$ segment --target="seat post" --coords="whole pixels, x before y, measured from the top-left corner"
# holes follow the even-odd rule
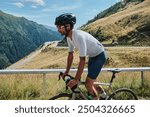
[[[117,73],[113,72],[110,83],[112,83],[114,79],[116,77],[115,74]]]
[[[115,74],[121,72],[121,70],[117,69],[113,69],[115,70],[107,70],[113,73],[111,79],[110,83],[112,83],[115,77],[116,77]]]

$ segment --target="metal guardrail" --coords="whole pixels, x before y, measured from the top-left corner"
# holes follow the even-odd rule
[[[65,71],[65,69],[3,69],[5,70],[0,70],[0,74],[43,74],[43,90],[45,97],[46,95],[46,74],[53,73],[57,73]],[[102,72],[109,72],[107,71],[118,69],[122,72],[141,72],[141,84],[143,87],[144,77],[144,72],[146,71],[150,71],[150,67],[143,67],[139,68],[104,68],[103,67]],[[71,69],[70,72],[75,72],[78,70],[76,69]],[[84,72],[87,72],[87,69],[84,69]]]

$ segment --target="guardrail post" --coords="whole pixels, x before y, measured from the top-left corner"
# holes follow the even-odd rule
[[[46,73],[43,73],[43,91],[45,98],[46,96]]]
[[[141,72],[141,84],[142,88],[144,84],[144,74],[142,70]]]

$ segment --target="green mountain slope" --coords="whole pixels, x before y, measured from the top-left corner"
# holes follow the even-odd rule
[[[36,49],[40,45],[47,41],[53,41],[60,40],[60,35],[57,33],[51,30],[46,28],[42,25],[40,25],[32,21],[30,21],[26,19],[23,17],[16,17],[5,13],[1,11],[0,12],[0,68],[4,68],[13,63],[17,61],[25,56]]]

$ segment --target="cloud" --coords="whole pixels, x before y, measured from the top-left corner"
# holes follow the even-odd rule
[[[73,10],[78,8],[79,6],[78,5],[70,6],[60,6],[54,5],[50,8],[46,8],[41,11],[46,12],[53,12],[60,11]]]
[[[34,5],[30,6],[33,8],[37,8],[38,7]]]
[[[20,8],[24,7],[24,4],[20,2],[16,2],[18,3],[14,3],[12,4]]]
[[[27,5],[27,3],[31,4],[32,9],[33,8],[37,8],[37,6],[44,6],[45,4],[44,0],[21,0],[21,2],[11,3],[14,5],[18,7],[19,8],[21,8]],[[18,1],[19,0],[17,0],[17,1]]]
[[[44,6],[45,4],[44,0],[25,0],[25,2],[33,3],[35,5]]]

